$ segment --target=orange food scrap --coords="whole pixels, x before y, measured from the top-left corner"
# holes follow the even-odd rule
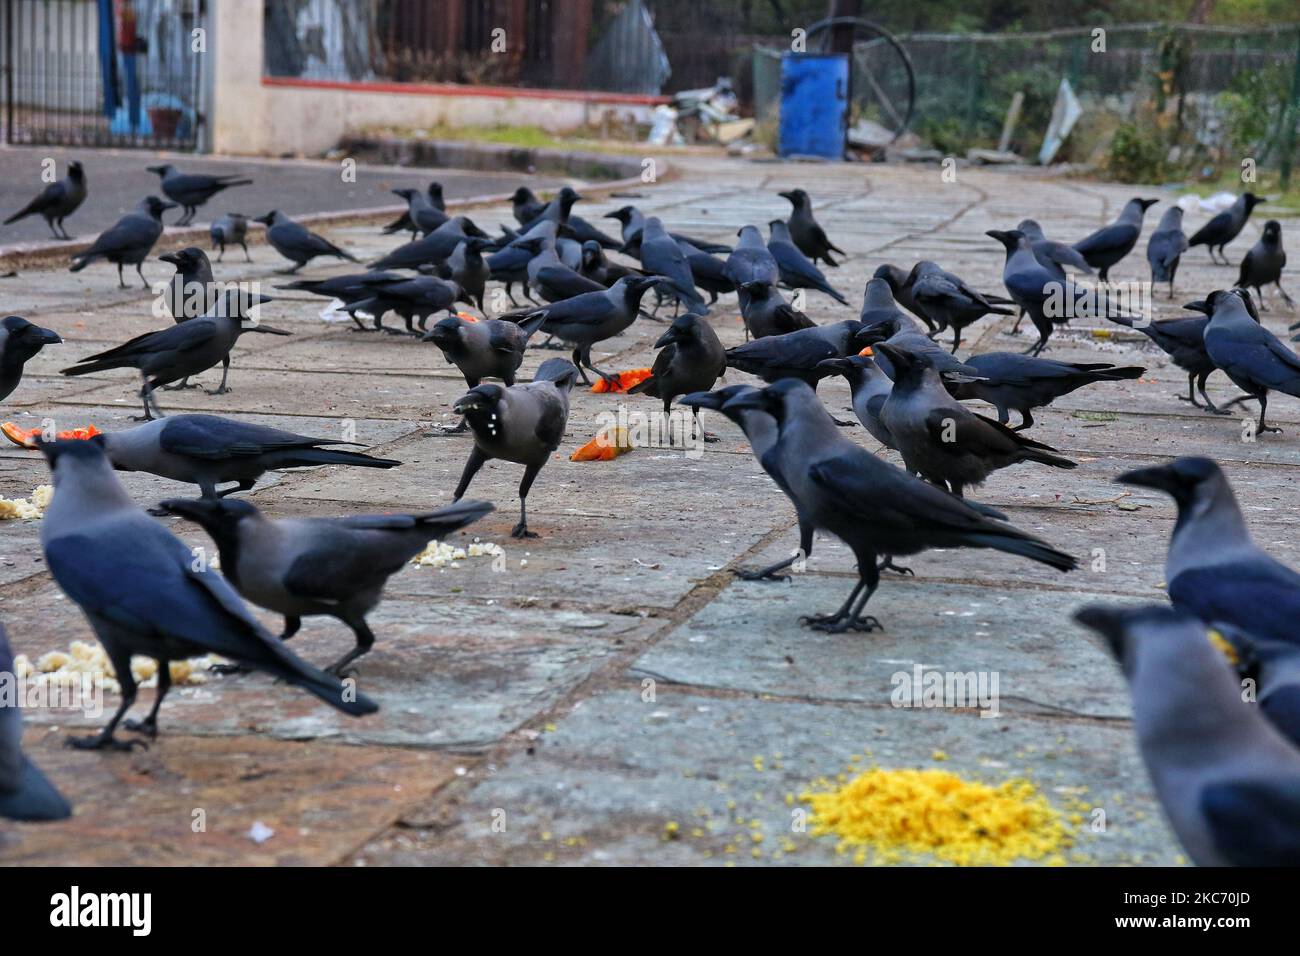
[[[860,356],[870,357],[874,355],[873,348],[869,345],[861,350],[858,354]]]
[[[25,448],[36,448],[36,439],[42,435],[43,429],[39,427],[29,429],[25,429],[12,422],[6,422],[0,425],[0,430],[11,442]],[[59,432],[55,436],[56,440],[86,440],[102,433],[94,424],[83,427]]]
[[[617,375],[617,385],[613,385],[603,378],[597,380],[592,387],[593,393],[619,392],[623,393],[650,377],[652,373],[651,368],[641,368],[622,372]]]
[[[461,311],[456,312],[457,317],[467,322],[476,323],[480,321],[479,318],[469,313]]]
[[[611,435],[611,429],[607,427],[599,432],[594,438],[571,454],[570,461],[605,461],[612,460],[633,449],[628,430],[623,427],[614,427]]]

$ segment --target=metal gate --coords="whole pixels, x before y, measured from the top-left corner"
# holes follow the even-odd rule
[[[203,123],[202,62],[207,45],[205,0],[0,0],[0,62],[2,66],[5,139],[8,144],[91,146],[191,150],[197,148]]]

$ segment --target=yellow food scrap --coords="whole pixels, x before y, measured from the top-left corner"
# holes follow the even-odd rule
[[[812,835],[838,837],[837,852],[846,853],[853,847],[855,858],[870,851],[878,863],[900,862],[907,854],[928,854],[954,865],[1008,865],[1017,860],[1042,860],[1073,844],[1063,817],[1029,781],[1018,777],[994,786],[965,780],[946,770],[884,769],[872,767],[838,789],[804,793],[800,798],[812,806]]]
[[[679,838],[680,834],[680,825],[675,821],[669,821],[664,825],[663,840],[675,840]]]
[[[1236,666],[1240,663],[1240,659],[1236,649],[1218,630],[1211,628],[1207,630],[1207,636],[1210,643],[1221,652],[1231,665]]]
[[[121,689],[111,662],[100,645],[74,640],[67,651],[50,651],[32,663],[26,655],[17,655],[15,659],[15,672],[18,677],[32,680],[41,685],[71,687],[74,683],[84,686],[83,681],[89,679],[95,688],[119,694]],[[215,655],[209,655],[204,658],[172,661],[169,666],[173,686],[197,685],[206,683],[208,667],[223,660]],[[154,659],[136,656],[132,658],[131,671],[138,685],[146,688],[156,686],[158,666]]]
[[[935,761],[946,761],[950,758],[944,750],[937,749],[932,752],[931,759]]]
[[[450,567],[454,569],[459,567],[459,562],[472,557],[488,556],[495,557],[504,555],[504,548],[492,542],[482,542],[477,539],[466,547],[457,547],[442,541],[431,541],[425,549],[411,559],[411,564],[418,566],[428,566],[437,568]]]
[[[35,488],[29,498],[7,499],[0,496],[0,520],[19,519],[38,519],[42,517],[53,496],[53,487],[49,485],[40,485]]]

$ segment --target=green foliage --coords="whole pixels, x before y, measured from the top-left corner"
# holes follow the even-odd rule
[[[1160,182],[1167,178],[1169,171],[1167,164],[1168,145],[1160,134],[1150,125],[1131,123],[1124,123],[1118,127],[1111,142],[1107,159],[1107,169],[1111,177],[1122,182]]]
[[[1276,126],[1289,95],[1291,72],[1280,63],[1261,70],[1241,72],[1234,77],[1227,90],[1219,95],[1217,102],[1224,111],[1228,146],[1232,151],[1247,155],[1259,156]]]
[[[957,156],[964,155],[966,150],[975,144],[970,132],[960,120],[951,116],[940,118],[921,116],[915,126],[916,131],[924,141],[946,155]]]

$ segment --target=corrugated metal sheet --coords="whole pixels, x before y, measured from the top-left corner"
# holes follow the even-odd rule
[[[374,78],[372,43],[375,11],[371,0],[267,0],[265,18],[264,68],[267,75],[313,79],[362,81]]]
[[[664,47],[656,31],[649,11],[641,0],[631,0],[618,15],[611,20],[589,56],[586,77],[586,88],[614,92],[649,94],[659,94],[672,72]]]

